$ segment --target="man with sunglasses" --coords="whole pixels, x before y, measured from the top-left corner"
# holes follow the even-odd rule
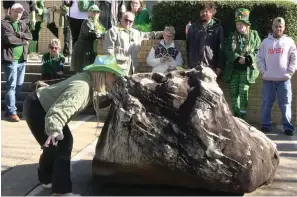
[[[18,98],[20,93],[21,88],[24,80],[25,72],[25,64],[27,57],[28,48],[29,40],[32,40],[32,36],[30,32],[27,24],[23,21],[21,19],[24,9],[22,5],[17,3],[11,7],[10,14],[4,18],[1,22],[1,51],[2,65],[4,69],[6,81],[6,100],[7,114],[9,118],[9,121],[16,122],[21,121],[17,114],[17,109],[15,105],[16,98]]]
[[[103,44],[103,52],[108,55],[112,55],[116,57],[118,65],[124,70],[127,75],[133,74],[135,72],[135,68],[138,64],[137,56],[142,40],[147,39],[157,39],[163,36],[163,31],[151,32],[141,32],[137,30],[132,28],[133,22],[135,17],[132,12],[125,12],[122,17],[120,23],[113,27],[105,34],[105,38]]]

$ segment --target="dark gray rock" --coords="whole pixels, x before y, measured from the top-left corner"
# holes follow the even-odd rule
[[[118,182],[145,184],[156,184],[206,189],[212,191],[230,192],[239,194],[253,191],[262,185],[271,183],[279,163],[279,155],[275,144],[261,132],[240,119],[233,117],[222,91],[216,82],[216,76],[212,70],[206,67],[184,71],[174,71],[164,75],[156,73],[136,74],[124,80],[118,80],[118,86],[112,93],[114,100],[96,148],[96,154],[93,161],[93,174],[103,176]]]

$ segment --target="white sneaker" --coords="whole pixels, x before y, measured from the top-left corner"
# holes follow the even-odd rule
[[[43,188],[50,189],[52,188],[52,183],[47,183],[49,184],[41,184]]]

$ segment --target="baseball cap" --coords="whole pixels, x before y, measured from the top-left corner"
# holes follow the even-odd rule
[[[273,25],[279,24],[284,25],[285,25],[285,20],[281,17],[276,17],[273,21]]]
[[[24,10],[23,6],[19,3],[14,3],[16,4],[12,4],[14,5],[10,8],[12,9],[16,9],[21,8],[23,10]]]
[[[97,5],[92,5],[88,10],[88,12],[101,12],[101,11]]]

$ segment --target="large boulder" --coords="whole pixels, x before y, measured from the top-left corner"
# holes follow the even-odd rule
[[[211,191],[229,192],[239,194],[250,192],[265,184],[271,183],[279,163],[279,155],[275,144],[262,133],[242,120],[233,116],[224,97],[223,93],[216,82],[216,75],[210,68],[201,66],[200,68],[184,71],[174,71],[166,74],[152,73],[141,73],[117,81],[117,87],[112,91],[113,103],[97,144],[95,156],[93,162],[93,174],[112,178],[113,180],[128,183],[169,185],[193,188],[202,188]]]

